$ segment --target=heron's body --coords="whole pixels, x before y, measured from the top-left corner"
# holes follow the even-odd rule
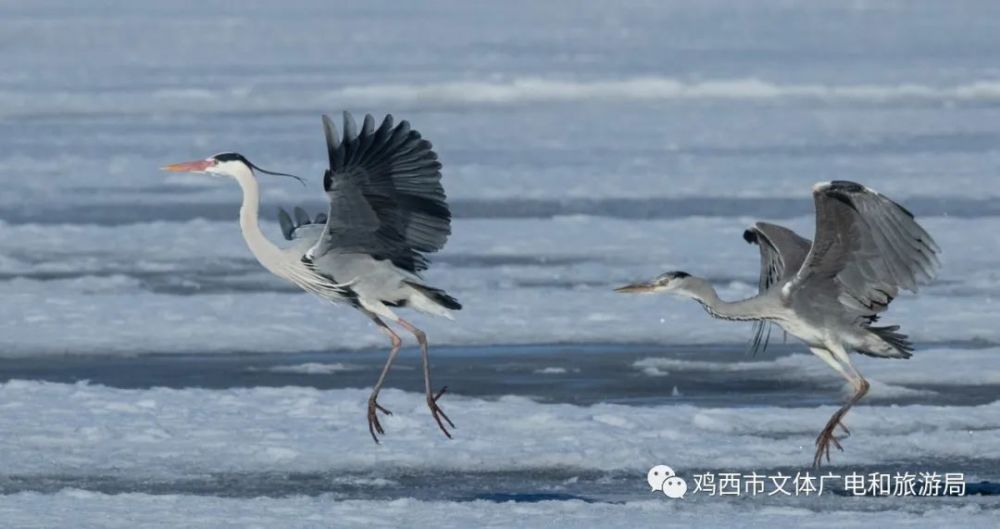
[[[324,175],[324,186],[331,204],[328,213],[311,220],[303,210],[296,208],[296,223],[283,209],[279,215],[284,236],[292,243],[283,248],[270,242],[259,227],[259,187],[253,170],[264,172],[237,153],[223,153],[207,159],[168,166],[171,171],[205,172],[230,176],[237,181],[244,195],[239,218],[242,234],[253,256],[270,272],[330,302],[349,304],[367,316],[391,338],[392,348],[368,402],[369,429],[376,442],[383,431],[375,411],[390,413],[376,402],[402,341],[384,320],[392,321],[413,334],[421,346],[427,403],[440,429],[450,437],[444,423],[454,426],[436,403],[444,390],[432,394],[426,335],[394,312],[401,307],[451,319],[451,311],[461,309],[459,302],[441,290],[426,284],[418,274],[429,266],[424,254],[441,250],[450,232],[450,214],[441,183],[440,165],[430,143],[404,121],[396,126],[388,115],[376,131],[373,116],[367,115],[359,132],[350,114],[345,112],[342,141],[328,117],[323,117],[330,167]]]
[[[753,302],[722,310],[723,314],[715,313],[706,306],[709,313],[722,319],[764,321],[776,324],[789,334],[801,340],[811,347],[827,348],[841,346],[847,349],[872,356],[891,357],[903,357],[900,352],[868,327],[857,325],[850,316],[844,313],[828,313],[823,310],[822,300],[829,298],[832,293],[813,295],[792,296],[790,290],[785,288],[792,282],[788,280],[747,301]],[[751,312],[768,315],[765,317],[751,318],[746,315]]]
[[[909,358],[912,347],[905,335],[897,333],[898,326],[877,326],[873,325],[901,290],[916,291],[918,283],[932,280],[939,265],[936,256],[939,249],[930,236],[915,222],[911,213],[877,192],[852,182],[839,181],[816,185],[813,189],[817,212],[815,241],[810,241],[781,226],[759,222],[744,232],[745,241],[759,245],[761,256],[761,267],[758,296],[735,302],[722,301],[708,281],[682,272],[668,272],[651,281],[622,287],[621,292],[670,292],[695,299],[714,317],[730,320],[755,322],[754,350],[766,347],[771,322],[806,343],[811,351],[845,377],[856,388],[853,397],[830,420],[818,439],[814,462],[818,465],[823,455],[829,459],[829,443],[840,446],[832,431],[838,426],[847,410],[867,392],[869,384],[853,366],[848,353],[855,352],[880,358]]]

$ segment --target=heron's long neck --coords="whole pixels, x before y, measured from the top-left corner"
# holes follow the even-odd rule
[[[691,278],[692,286],[687,289],[686,294],[700,303],[711,316],[725,320],[744,321],[768,319],[766,302],[759,296],[733,302],[724,301],[718,295],[714,287],[706,280],[699,278]]]
[[[240,212],[240,225],[243,236],[250,250],[261,264],[273,273],[281,275],[278,265],[281,261],[282,251],[267,239],[260,228],[259,223],[259,211],[260,195],[257,181],[250,169],[247,168],[234,175],[243,192],[243,200]]]

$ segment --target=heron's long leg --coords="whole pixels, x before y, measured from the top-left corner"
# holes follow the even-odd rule
[[[833,368],[850,382],[854,383],[852,377],[845,368],[829,350],[821,348],[810,348],[813,353]],[[846,434],[850,434],[849,430],[842,424],[839,426],[844,430]],[[837,439],[834,439],[834,443],[836,443]],[[840,448],[839,443],[836,445]]]
[[[405,328],[414,335],[420,344],[427,402],[433,417],[442,431],[448,438],[452,437],[450,433],[445,426],[443,422],[447,422],[450,427],[455,428],[454,424],[437,404],[438,399],[446,392],[447,386],[443,387],[435,395],[432,391],[428,346],[426,335],[424,332],[401,318],[398,318],[397,323]]]
[[[380,329],[388,335],[391,341],[392,345],[388,358],[384,366],[369,398],[367,414],[370,433],[375,442],[380,443],[377,434],[382,435],[385,433],[378,419],[376,409],[388,415],[392,415],[390,411],[378,404],[377,399],[378,395],[384,384],[386,378],[391,366],[398,354],[402,342],[399,336],[384,322],[379,317],[373,313],[368,313],[369,317],[378,325]]]
[[[819,467],[825,455],[827,462],[830,462],[830,444],[835,445],[838,449],[843,450],[838,440],[834,435],[834,431],[838,425],[849,435],[849,430],[843,425],[842,420],[851,407],[864,397],[869,389],[869,384],[854,367],[843,348],[837,348],[832,350],[813,348],[812,351],[842,374],[855,387],[855,392],[849,400],[833,414],[816,440],[817,449],[814,458],[814,466]]]

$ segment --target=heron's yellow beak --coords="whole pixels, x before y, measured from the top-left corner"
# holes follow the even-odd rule
[[[640,283],[635,283],[623,286],[615,289],[616,292],[623,293],[650,293],[654,291],[654,285],[650,283],[646,282]]]
[[[200,173],[205,172],[207,168],[211,167],[215,162],[209,159],[210,160],[198,160],[171,164],[163,167],[162,170],[173,172],[181,172]]]

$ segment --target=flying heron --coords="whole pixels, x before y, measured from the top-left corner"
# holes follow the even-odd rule
[[[819,467],[824,456],[830,462],[830,444],[843,449],[834,432],[838,426],[850,434],[842,421],[847,411],[867,393],[870,385],[850,361],[849,351],[880,358],[910,358],[912,345],[896,326],[873,326],[902,288],[916,293],[918,284],[931,281],[937,273],[939,247],[908,210],[877,192],[854,182],[834,181],[814,185],[813,191],[816,213],[815,242],[810,241],[781,226],[758,222],[744,232],[744,240],[759,245],[761,260],[759,292],[755,297],[733,302],[722,301],[707,280],[678,271],[667,272],[648,282],[637,283],[618,288],[617,292],[636,293],[663,292],[694,299],[713,317],[738,321],[755,321],[753,348],[767,347],[766,337],[762,338],[767,323],[774,323],[806,343],[812,352],[846,378],[854,388],[854,394],[829,420],[817,438],[814,465]]]
[[[214,174],[234,178],[242,189],[243,199],[239,217],[242,234],[251,252],[268,271],[328,301],[349,304],[370,318],[391,340],[391,350],[368,400],[367,414],[369,430],[376,444],[384,433],[376,411],[392,414],[376,400],[403,341],[385,321],[393,322],[414,335],[420,345],[427,405],[439,427],[449,439],[451,435],[445,425],[455,426],[437,404],[446,387],[433,394],[426,333],[396,314],[394,308],[409,307],[428,314],[452,318],[451,311],[462,309],[458,301],[443,290],[427,285],[418,274],[429,266],[424,254],[441,250],[450,234],[451,215],[441,183],[441,166],[431,144],[404,120],[396,126],[388,114],[376,130],[374,117],[367,114],[359,131],[350,113],[343,113],[343,140],[338,139],[337,130],[328,116],[322,116],[330,166],[324,176],[324,187],[330,203],[329,214],[310,219],[303,210],[295,208],[296,223],[283,210],[278,214],[285,237],[293,243],[284,249],[267,240],[258,223],[259,193],[255,172],[298,178],[292,175],[263,170],[238,153],[220,153],[205,159],[165,166],[166,171]]]

